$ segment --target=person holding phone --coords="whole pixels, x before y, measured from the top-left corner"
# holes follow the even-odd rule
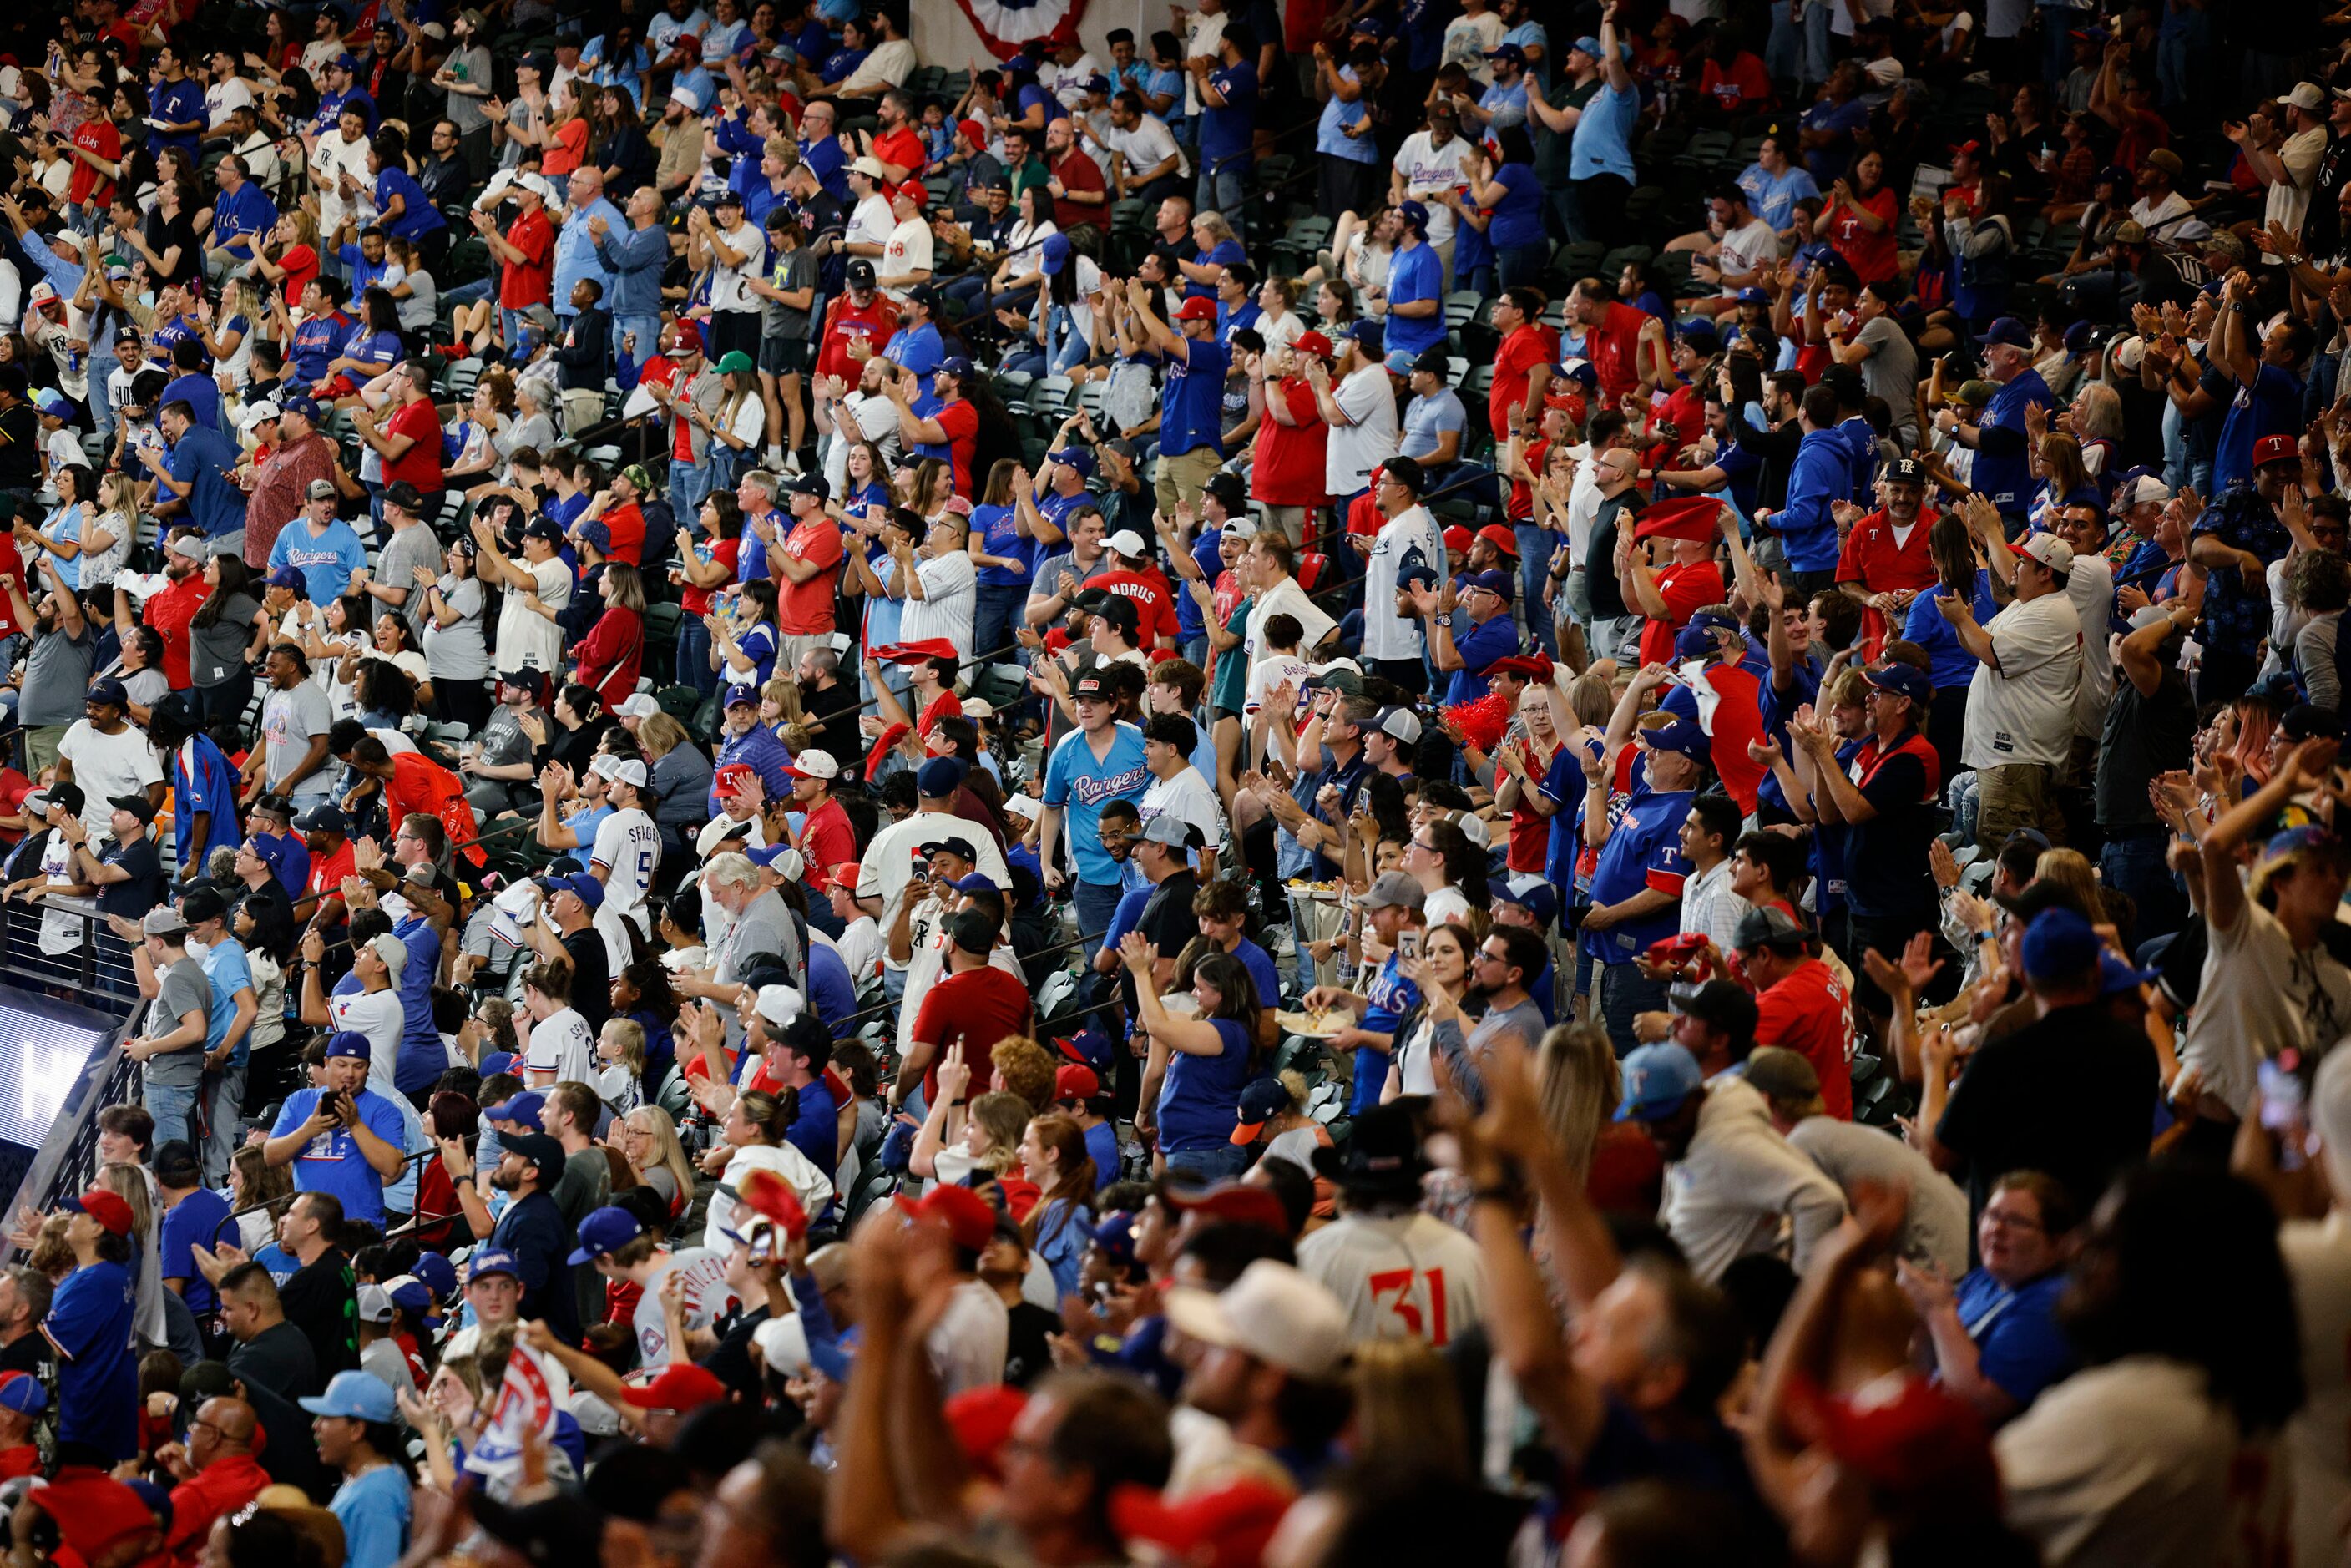
[[[403,1117],[388,1098],[367,1086],[371,1052],[367,1035],[344,1030],[329,1037],[322,1084],[288,1096],[263,1149],[264,1159],[272,1166],[292,1166],[297,1192],[328,1192],[341,1203],[346,1218],[381,1227],[384,1224],[383,1186],[401,1174],[405,1137]]]

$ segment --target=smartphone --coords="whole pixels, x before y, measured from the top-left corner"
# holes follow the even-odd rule
[[[2261,1126],[2278,1135],[2281,1169],[2298,1169],[2304,1163],[2306,1129],[2304,1120],[2306,1089],[2290,1060],[2282,1058],[2261,1061],[2257,1070]]]
[[[1420,956],[1422,933],[1417,930],[1407,929],[1399,933],[1398,952],[1404,959],[1416,959]]]

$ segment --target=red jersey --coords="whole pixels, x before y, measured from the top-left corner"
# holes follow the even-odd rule
[[[1586,353],[1611,406],[1638,385],[1637,347],[1640,331],[1656,319],[1640,309],[1618,301],[1608,302],[1603,322],[1586,329]]]
[[[547,304],[551,302],[552,251],[555,240],[555,230],[544,209],[517,218],[504,236],[507,243],[521,252],[523,259],[506,263],[500,282],[499,303],[505,308],[519,311],[534,304]]]
[[[1843,545],[1836,573],[1837,583],[1856,582],[1871,594],[1931,589],[1938,580],[1928,547],[1929,531],[1937,517],[1934,510],[1923,507],[1906,538],[1901,538],[1887,514],[1882,507],[1855,523]],[[1865,608],[1863,622],[1863,658],[1875,660],[1890,633],[1886,618],[1875,608]]]
[[[110,120],[94,117],[82,121],[72,132],[71,145],[109,162],[118,162],[122,157],[121,137]],[[76,204],[104,204],[110,202],[114,190],[114,181],[101,177],[91,164],[77,157],[71,174],[68,199]]]
[[[405,480],[429,497],[444,487],[442,448],[443,429],[436,405],[426,396],[402,402],[382,430],[386,437],[406,435],[413,442],[398,458],[386,458],[382,466],[385,485]]]
[[[1134,603],[1138,616],[1138,646],[1148,650],[1165,639],[1171,645],[1179,634],[1171,590],[1164,576],[1155,569],[1143,573],[1117,571],[1103,574],[1091,580],[1088,585],[1128,599]]]
[[[836,296],[827,307],[822,339],[816,368],[818,374],[840,375],[854,386],[858,377],[861,361],[850,358],[849,346],[852,340],[862,339],[877,354],[895,330],[899,311],[897,303],[877,290],[871,301],[861,308],[847,293]]]
[[[975,407],[968,400],[960,398],[944,404],[928,416],[946,436],[955,493],[968,499],[975,495],[972,486],[972,463],[976,445],[978,417]]]
[[[1711,758],[1725,789],[1746,812],[1752,813],[1765,769],[1750,759],[1747,746],[1764,737],[1760,695],[1768,673],[1750,663],[1717,663],[1709,665],[1698,675],[1714,695],[1711,714],[1702,714],[1710,741]]]
[[[831,886],[831,870],[834,865],[856,862],[859,858],[854,832],[844,809],[838,801],[829,798],[806,815],[799,838],[806,865],[806,883],[813,893],[823,894]]]
[[[1795,1051],[1811,1062],[1818,1076],[1826,1114],[1848,1122],[1853,1114],[1849,1058],[1854,1029],[1851,999],[1833,971],[1818,959],[1807,958],[1790,975],[1757,996],[1758,1019],[1754,1036],[1757,1046],[1776,1046]]]
[[[1510,435],[1508,418],[1510,411],[1525,405],[1532,371],[1537,365],[1556,364],[1560,350],[1557,330],[1533,321],[1519,327],[1500,344],[1495,360],[1489,410],[1490,428],[1497,444],[1506,444]]]
[[[1311,384],[1301,377],[1290,377],[1269,385],[1269,399],[1279,396],[1296,424],[1283,424],[1269,413],[1260,421],[1250,479],[1250,497],[1269,506],[1320,507],[1327,502],[1325,454],[1328,434]]]
[[[1713,99],[1718,109],[1728,114],[1749,113],[1773,101],[1773,91],[1763,62],[1750,51],[1739,51],[1727,68],[1710,58],[1702,71],[1699,91]]]
[[[464,782],[453,772],[418,753],[396,753],[392,756],[392,777],[383,788],[386,809],[395,823],[410,814],[426,814],[442,821],[452,845],[475,866],[485,864],[485,853],[475,842],[476,826],[472,810],[465,800]]]
[[[911,125],[902,125],[895,131],[875,136],[872,145],[872,153],[879,162],[905,169],[907,177],[918,176],[927,164],[922,139]]]
[[[599,519],[609,531],[611,548],[609,553],[611,558],[634,567],[642,564],[645,533],[645,520],[638,503],[631,502],[611,508]]]
[[[1697,608],[1724,602],[1726,595],[1720,570],[1710,559],[1693,563],[1671,563],[1656,573],[1657,588],[1666,603],[1669,620],[1649,619],[1641,632],[1639,656],[1643,664],[1674,662],[1674,639]]]
[[[844,553],[841,530],[829,517],[820,513],[794,525],[781,540],[781,553],[820,569],[804,582],[795,582],[778,570],[774,574],[779,596],[778,627],[785,635],[803,636],[830,634],[834,629],[835,587]]]
[[[144,601],[142,619],[162,636],[164,645],[163,674],[172,691],[186,691],[193,685],[190,664],[191,644],[190,630],[193,618],[209,594],[201,576],[191,573]]]

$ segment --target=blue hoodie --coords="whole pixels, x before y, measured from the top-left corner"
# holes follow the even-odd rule
[[[1771,520],[1781,537],[1791,569],[1799,571],[1834,570],[1840,559],[1840,540],[1832,509],[1834,504],[1850,499],[1853,482],[1852,446],[1839,429],[1812,431],[1803,435],[1788,484],[1786,507]]]

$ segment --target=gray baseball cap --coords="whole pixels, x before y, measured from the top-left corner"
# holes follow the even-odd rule
[[[1416,911],[1425,908],[1426,894],[1417,879],[1400,872],[1390,872],[1376,878],[1360,902],[1365,910],[1396,906],[1407,907]]]

